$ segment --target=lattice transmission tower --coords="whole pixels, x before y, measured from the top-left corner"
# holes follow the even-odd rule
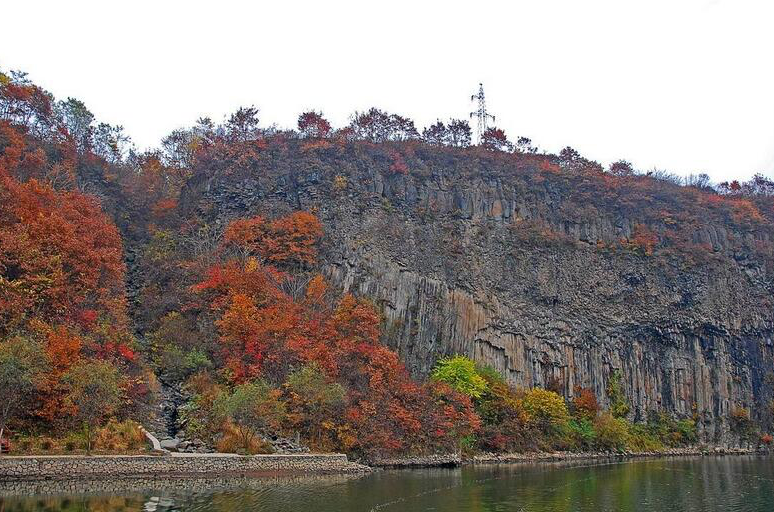
[[[477,121],[477,144],[480,144],[483,136],[487,129],[487,123],[490,118],[494,123],[495,119],[495,116],[488,113],[486,109],[484,92],[482,83],[480,83],[478,94],[471,96],[471,101],[478,101],[478,107],[476,111],[470,113],[470,118],[476,117]]]

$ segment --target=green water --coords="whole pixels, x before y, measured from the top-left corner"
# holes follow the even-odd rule
[[[671,511],[723,512],[746,511],[774,512],[774,459],[761,457],[707,457],[697,458],[641,460],[632,462],[485,466],[443,469],[384,471],[363,477],[339,476],[197,479],[126,480],[22,483],[0,483],[0,512],[41,510],[50,511],[294,511],[385,511]]]

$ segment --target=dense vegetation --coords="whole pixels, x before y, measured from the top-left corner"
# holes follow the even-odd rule
[[[156,151],[136,152],[120,127],[98,124],[80,100],[59,101],[18,73],[0,74],[0,436],[11,427],[24,450],[56,446],[67,449],[136,450],[142,438],[134,421],[143,421],[157,396],[158,380],[185,387],[194,397],[184,410],[188,432],[226,451],[260,452],[269,449],[261,438],[268,432],[296,433],[314,450],[340,450],[368,457],[405,453],[465,450],[514,451],[541,449],[650,450],[696,442],[693,418],[675,419],[656,414],[645,426],[629,423],[626,399],[614,383],[608,391],[612,410],[601,412],[591,391],[579,388],[570,403],[551,389],[514,390],[497,373],[460,356],[440,361],[431,377],[422,383],[411,378],[396,354],[380,343],[381,320],[378,309],[365,298],[339,293],[318,273],[318,248],[326,233],[314,212],[297,211],[278,216],[239,218],[220,228],[180,204],[182,192],[193,176],[205,173],[233,176],[291,168],[325,169],[332,158],[380,162],[388,173],[427,176],[438,163],[455,168],[461,155],[533,183],[551,180],[556,187],[574,190],[574,200],[557,215],[578,221],[612,205],[639,222],[629,238],[599,244],[598,251],[626,251],[645,257],[680,257],[690,264],[729,256],[694,239],[695,228],[711,220],[728,226],[732,245],[723,251],[743,250],[772,265],[773,183],[758,175],[747,183],[725,183],[713,188],[702,175],[679,185],[675,177],[663,172],[638,173],[622,160],[606,170],[567,147],[558,155],[541,155],[526,137],[512,144],[500,129],[489,129],[479,146],[471,146],[470,126],[462,120],[437,123],[419,133],[411,120],[375,109],[353,115],[351,125],[335,131],[319,112],[300,114],[297,131],[261,129],[256,108],[241,108],[219,126],[207,118],[167,136]],[[561,244],[561,236],[549,222],[520,225],[524,243]],[[759,436],[746,411],[737,409],[733,419],[738,431],[751,439]],[[332,187],[347,189],[346,169],[337,170]]]
[[[457,390],[470,396],[474,403],[476,412],[481,420],[481,426],[473,438],[467,439],[471,448],[493,452],[513,452],[554,450],[599,451],[655,451],[692,444],[697,441],[695,421],[691,418],[676,420],[664,414],[655,414],[644,424],[633,424],[627,420],[628,406],[625,397],[621,394],[617,376],[612,381],[608,394],[614,406],[611,411],[601,411],[593,391],[581,388],[576,390],[573,400],[568,403],[555,391],[538,388],[527,390],[516,390],[509,386],[498,372],[488,367],[477,366],[473,361],[461,355],[439,361],[431,378],[447,383]]]

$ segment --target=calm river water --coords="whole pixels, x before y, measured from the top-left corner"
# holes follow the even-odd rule
[[[695,511],[699,512],[774,511],[774,458],[733,456],[697,458],[643,460],[628,462],[484,466],[444,469],[381,471],[364,477],[340,476],[198,479],[129,480],[22,483],[0,483],[0,512],[27,511],[269,511],[273,512],[384,511],[590,511]]]

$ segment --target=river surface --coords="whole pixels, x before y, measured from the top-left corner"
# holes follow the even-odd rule
[[[379,471],[367,476],[285,476],[246,478],[69,481],[28,483],[0,483],[0,512],[27,511],[136,511],[151,512],[174,511],[269,511],[273,512],[410,511],[589,511],[623,511],[774,512],[774,457],[730,456],[641,460],[626,462],[607,462],[501,465],[440,469]]]

